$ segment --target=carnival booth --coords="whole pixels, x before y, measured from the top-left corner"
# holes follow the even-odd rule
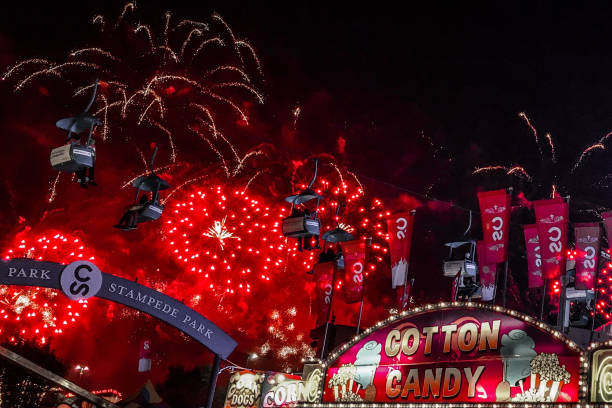
[[[287,374],[244,371],[235,373],[230,380],[225,408],[266,408],[292,406],[319,408],[339,406],[345,408],[362,408],[370,406],[395,407],[488,407],[540,407],[544,403],[561,407],[577,407],[612,401],[612,343],[592,344],[588,350],[582,350],[578,344],[538,320],[515,311],[492,305],[453,302],[414,308],[380,322],[335,350],[326,359],[306,363],[301,379]]]

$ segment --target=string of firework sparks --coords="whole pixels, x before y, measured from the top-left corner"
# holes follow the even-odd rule
[[[477,167],[473,170],[472,174],[478,174],[499,171],[503,171],[507,175],[513,175],[524,178],[529,181],[533,181],[533,177],[528,173],[524,166],[516,165],[510,166],[496,165]],[[604,143],[612,134],[612,132],[609,132],[596,142],[584,149],[571,169],[569,174],[572,174],[580,167],[593,151],[600,150],[606,150]],[[536,128],[528,117],[523,111],[517,115],[525,122],[532,132],[541,158],[543,157],[543,153]],[[548,133],[545,135],[550,151],[552,163],[557,163],[555,144],[554,143],[551,135]],[[552,189],[553,196],[556,194],[557,186],[553,184]]]
[[[95,102],[98,107],[93,116],[102,115],[101,139],[106,140],[110,137],[109,110],[118,110],[123,120],[134,111],[137,127],[146,124],[157,129],[167,136],[171,149],[170,158],[173,163],[177,161],[177,152],[172,129],[164,125],[163,120],[169,114],[163,93],[158,88],[178,83],[185,84],[205,98],[209,98],[230,108],[248,126],[249,120],[247,113],[234,102],[218,92],[230,88],[245,90],[260,103],[264,103],[264,96],[252,86],[251,78],[245,71],[245,62],[241,48],[249,51],[258,71],[262,75],[261,63],[253,47],[244,39],[238,39],[220,14],[214,13],[211,18],[221,25],[231,40],[230,44],[240,61],[240,66],[222,64],[206,71],[201,79],[214,79],[220,72],[235,72],[241,79],[237,81],[219,81],[207,86],[202,81],[183,75],[168,73],[166,69],[157,70],[156,74],[136,89],[130,90],[130,84],[116,79],[100,80],[101,88],[112,88],[110,94],[99,93]],[[172,26],[171,22],[172,14],[168,11],[164,16],[163,34],[159,40],[154,37],[150,26],[139,23],[133,27],[133,33],[145,36],[150,48],[147,53],[161,56],[163,69],[169,57],[176,64],[182,63],[191,64],[203,49],[210,45],[224,46],[225,42],[218,36],[205,39],[205,33],[210,31],[209,24],[199,21],[185,19]],[[3,74],[2,80],[16,79],[14,92],[22,91],[37,78],[51,75],[70,81],[64,74],[70,69],[83,69],[96,72],[99,77],[113,72],[87,60],[92,57],[101,57],[104,62],[120,64],[123,60],[106,49],[91,46],[71,51],[68,55],[69,61],[58,63],[40,58],[34,58],[18,62]],[[188,106],[195,119],[205,125],[205,130],[212,132],[212,140],[220,139],[228,145],[237,163],[231,170],[226,164],[220,149],[207,137],[201,137],[223,162],[229,176],[238,174],[242,168],[245,160],[259,153],[252,151],[241,157],[234,147],[218,129],[210,109],[201,103],[190,102]],[[127,14],[136,10],[136,2],[127,2],[123,7],[111,30],[116,30],[126,18]],[[173,49],[168,33],[188,29],[179,49]],[[92,24],[99,25],[101,32],[105,32],[108,26],[106,16],[97,15],[92,18]],[[94,88],[94,82],[75,89],[73,97],[80,96]],[[57,176],[49,186],[49,202],[53,201],[56,196]],[[194,53],[186,53],[186,48],[197,40],[201,42]]]

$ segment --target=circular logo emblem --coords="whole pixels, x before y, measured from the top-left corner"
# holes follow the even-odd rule
[[[61,273],[60,283],[62,290],[67,297],[73,300],[87,299],[96,295],[101,288],[103,278],[102,273],[96,265],[88,261],[75,261],[65,266]]]

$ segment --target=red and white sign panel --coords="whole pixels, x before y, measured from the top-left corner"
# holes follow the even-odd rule
[[[479,205],[481,212],[481,216],[483,232],[483,239],[485,244],[486,256],[486,263],[489,264],[505,262],[507,255],[509,225],[510,209],[510,195],[504,190],[494,190],[496,191],[480,192],[478,194]]]
[[[410,258],[411,243],[414,223],[414,214],[410,211],[391,215],[387,220],[387,229],[389,237],[389,245],[391,262],[392,276],[392,288],[406,284],[408,267]]]
[[[579,290],[590,290],[594,288],[595,278],[597,271],[599,258],[600,236],[600,228],[599,223],[580,223],[574,225],[574,230],[576,245],[576,275],[575,288]]]
[[[557,279],[561,274],[565,272],[565,255],[567,240],[567,231],[568,225],[569,207],[562,198],[554,198],[554,199],[534,201],[534,207],[539,240],[541,251],[543,272],[546,279]]]
[[[513,402],[518,406],[528,402],[578,402],[579,392],[581,350],[569,346],[562,336],[557,337],[532,323],[510,315],[479,307],[450,307],[416,313],[397,320],[361,338],[328,365],[322,402],[350,401],[354,403],[480,403]]]
[[[364,281],[365,277],[366,255],[366,243],[362,240],[355,240],[341,243],[342,251],[344,258],[344,298],[346,303],[350,303],[361,302],[363,295]]]
[[[331,261],[332,262],[315,263],[313,276],[316,284],[315,288],[316,296],[317,325],[325,324],[328,318],[332,300],[333,288],[333,283],[335,267],[335,262]]]

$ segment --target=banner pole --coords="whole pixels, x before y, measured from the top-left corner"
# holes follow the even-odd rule
[[[497,290],[499,278],[499,274],[497,272],[497,264],[495,264],[495,277],[494,288],[494,292],[492,300],[492,304],[495,305],[497,300]]]
[[[505,262],[504,275],[504,283],[502,297],[502,305],[505,309],[506,305],[506,296],[507,288],[508,268],[508,260],[507,258]]]
[[[324,337],[321,352],[320,359],[323,359],[324,357],[326,345],[330,319],[332,312],[333,301],[335,290],[336,275],[337,267],[338,266],[334,265],[334,270],[332,280],[332,290],[330,296],[330,303],[327,317],[325,326]]]
[[[548,279],[544,279],[544,283],[543,290],[542,300],[540,308],[540,314],[539,316],[541,322],[543,320],[544,310],[544,306],[546,298],[548,282]]]
[[[594,328],[596,315],[598,296],[599,291],[598,288],[598,280],[600,268],[599,264],[601,261],[602,257],[600,256],[596,271],[596,273],[594,283],[594,297],[593,308],[592,313],[593,311],[593,315],[591,318],[592,322],[591,323],[591,328],[589,338],[589,344],[592,342],[593,338]]]
[[[359,335],[360,331],[360,327],[362,315],[363,308],[364,302],[363,293],[362,295],[362,299],[361,301],[359,314],[356,331],[356,335]]]

